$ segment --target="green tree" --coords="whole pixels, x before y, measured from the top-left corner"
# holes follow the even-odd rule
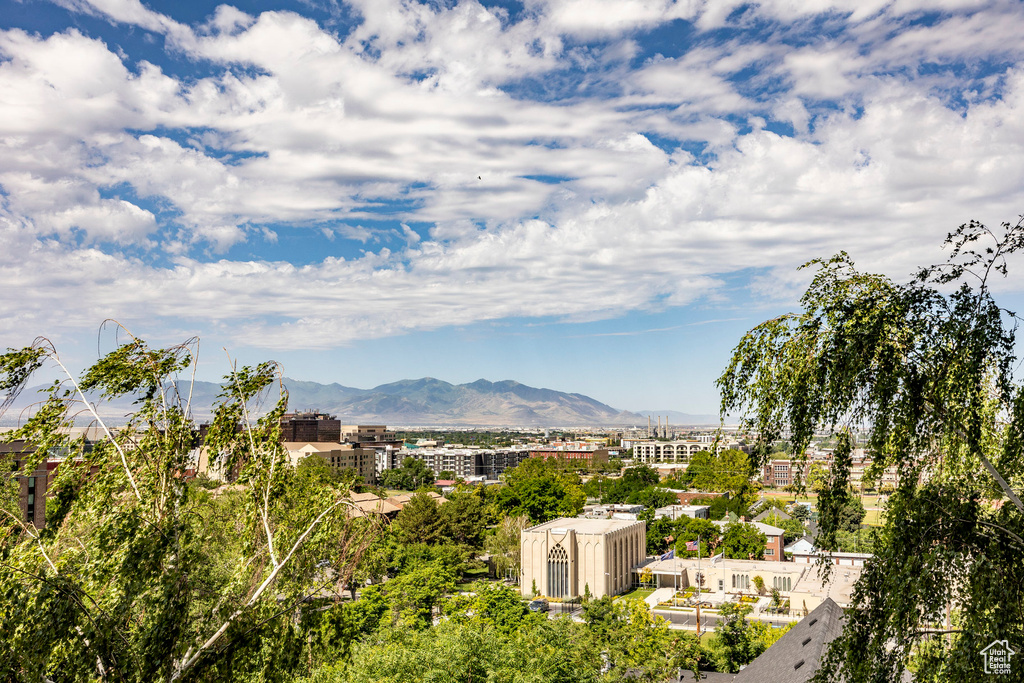
[[[418,566],[389,580],[383,584],[383,590],[389,604],[393,625],[408,628],[426,628],[431,625],[434,611],[444,597],[455,589],[455,574],[451,567],[443,563],[438,562]]]
[[[855,532],[859,530],[865,516],[867,512],[859,498],[853,495],[847,495],[844,503],[838,514],[837,524],[839,529],[848,532]]]
[[[730,559],[763,559],[767,537],[751,524],[734,522],[726,524],[723,533],[722,548],[726,557]]]
[[[809,467],[806,485],[816,494],[820,494],[828,485],[828,471],[822,463],[816,461],[811,463]]]
[[[653,486],[650,486],[634,492],[627,498],[626,502],[630,504],[636,504],[643,505],[647,508],[652,510],[671,505],[678,504],[678,499],[674,493],[665,489]]]
[[[447,502],[440,506],[443,535],[453,542],[476,548],[481,548],[483,535],[490,521],[485,505],[480,498],[472,492],[459,491],[454,493],[449,497]]]
[[[602,600],[589,603],[596,606],[589,612],[588,623],[592,620],[594,633],[598,635],[598,642],[607,656],[609,667],[606,678],[611,681],[632,681],[661,682],[677,675],[680,669],[696,670],[700,648],[698,637],[688,632],[670,631],[665,620],[653,614],[641,600],[625,600],[608,604]]]
[[[697,551],[686,551],[686,542],[700,540],[700,557],[710,557],[712,551],[720,542],[721,532],[720,528],[708,520],[685,518],[677,521],[677,531],[676,554],[681,557],[697,557]]]
[[[686,479],[690,487],[703,491],[714,491],[716,486],[715,461],[714,455],[707,451],[700,451],[692,456],[686,470]]]
[[[393,523],[393,530],[398,541],[404,544],[411,544],[419,542],[430,544],[435,544],[441,541],[444,530],[444,522],[442,518],[441,509],[436,499],[424,493],[417,493],[405,504]]]
[[[517,579],[521,574],[521,531],[529,526],[529,520],[526,515],[504,516],[492,533],[485,540],[485,549],[492,555],[496,576],[501,577],[509,576]]]
[[[922,270],[907,284],[857,271],[846,254],[811,262],[818,272],[801,300],[802,311],[764,322],[742,338],[720,382],[723,412],[748,415],[744,425],[759,436],[752,449],[759,464],[773,440],[787,430],[800,453],[817,432],[825,431],[837,441],[829,484],[819,494],[819,546],[835,548],[848,496],[855,429],[867,429],[866,448],[879,468],[895,467],[901,482],[889,499],[884,528],[874,541],[874,558],[858,580],[843,635],[832,643],[819,677],[854,682],[898,679],[918,645],[944,623],[949,608],[958,626],[944,638],[936,639],[919,664],[929,680],[977,681],[978,652],[995,639],[1024,643],[1024,507],[1018,495],[1024,476],[1024,392],[1015,377],[1015,320],[996,303],[989,279],[1008,273],[1007,257],[1024,247],[1022,222],[995,231],[971,221],[949,236],[950,257],[946,263]],[[986,502],[994,498],[1008,501],[996,508]]]
[[[577,474],[557,470],[557,465],[540,458],[531,458],[502,474],[505,484],[498,493],[496,502],[503,512],[513,515],[526,515],[538,524],[561,516],[574,517],[582,512],[586,497]]]
[[[433,484],[435,480],[433,472],[424,462],[416,458],[409,456],[404,459],[401,467],[385,471],[380,478],[381,484],[387,488],[408,491],[414,491]]]
[[[804,525],[797,519],[784,519],[776,514],[770,514],[761,521],[766,524],[780,528],[784,531],[784,543],[787,545],[801,538],[806,532]]]
[[[732,603],[724,603],[721,609],[722,618],[716,627],[716,632],[709,646],[713,660],[719,672],[738,673],[741,667],[750,663],[766,649],[762,636],[745,620],[750,608]]]
[[[188,394],[178,382],[178,374],[193,371],[194,345],[154,349],[131,336],[75,379],[47,340],[0,355],[0,392],[13,397],[45,363],[64,370],[67,379],[47,387],[43,405],[5,439],[26,439],[38,447],[23,467],[31,472],[51,450],[69,454],[54,475],[46,529],[36,530],[7,515],[0,522],[0,631],[5,642],[0,651],[0,670],[24,680],[241,680],[276,677],[292,668],[312,636],[305,598],[347,579],[373,531],[369,523],[348,518],[347,490],[335,488],[318,467],[289,468],[278,430],[288,399],[274,364],[232,369],[226,378],[204,446],[223,471],[236,476],[236,486],[217,495],[182,475],[193,466],[198,431],[191,420]],[[121,398],[135,401],[125,427],[112,431],[100,417],[103,403]],[[92,417],[104,437],[90,444],[71,435],[75,417],[83,411]],[[259,419],[251,419],[273,387],[278,397]]]

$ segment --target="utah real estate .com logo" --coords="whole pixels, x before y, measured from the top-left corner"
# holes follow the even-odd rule
[[[1016,653],[1010,646],[1007,640],[995,640],[980,652],[984,662],[984,674],[1004,675],[1011,673],[1011,665],[1010,660]]]

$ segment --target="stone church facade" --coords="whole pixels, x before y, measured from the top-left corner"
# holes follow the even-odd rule
[[[585,595],[588,587],[592,598],[625,592],[631,588],[633,568],[646,559],[646,525],[644,521],[561,518],[523,530],[521,538],[522,577],[520,585],[523,596],[531,596],[535,584],[539,595],[566,600]]]

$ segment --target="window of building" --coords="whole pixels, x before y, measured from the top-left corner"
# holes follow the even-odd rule
[[[772,548],[766,548],[765,553],[766,556],[773,556],[774,554],[774,549]]]
[[[28,480],[27,499],[26,518],[26,522],[34,523],[35,511],[35,499],[36,477],[29,477]]]
[[[567,551],[560,544],[552,548],[548,555],[548,593],[550,597],[569,597],[569,564]]]

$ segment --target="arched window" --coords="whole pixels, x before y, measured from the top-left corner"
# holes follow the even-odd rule
[[[559,544],[550,550],[548,554],[548,593],[550,597],[569,597],[569,560],[567,551]]]

